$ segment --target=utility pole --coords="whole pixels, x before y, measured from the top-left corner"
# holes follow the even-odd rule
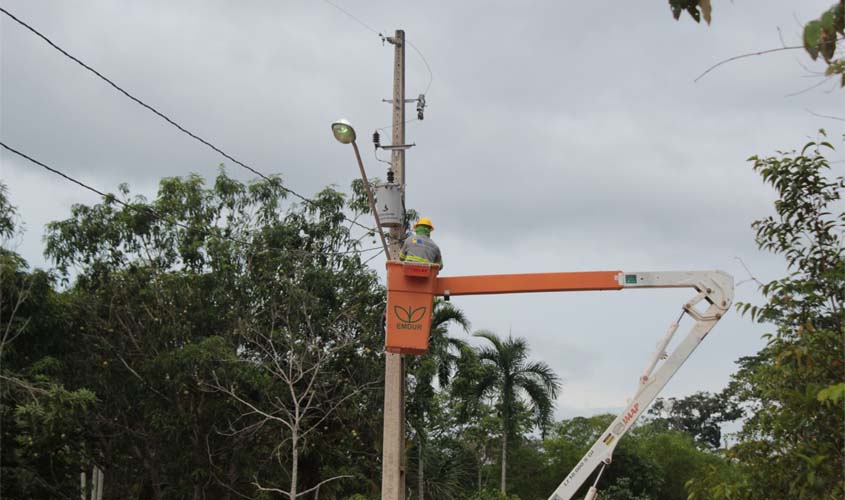
[[[404,452],[405,424],[405,379],[404,366],[401,354],[386,352],[384,408],[383,447],[381,500],[405,500],[405,475]],[[392,108],[392,146],[405,145],[405,34],[403,30],[397,30],[394,37],[387,37],[387,41],[394,45],[394,74]],[[401,187],[404,206],[405,180],[405,148],[392,149],[391,167],[394,173],[395,182]],[[404,234],[404,226],[392,228],[390,245],[391,255],[395,257],[399,255]]]

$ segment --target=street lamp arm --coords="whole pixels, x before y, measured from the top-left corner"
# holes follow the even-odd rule
[[[357,144],[353,139],[352,144],[353,148],[367,195],[370,207],[375,219],[378,232],[388,261],[393,258],[392,257],[383,232],[378,212],[373,195],[371,191],[370,187]]]

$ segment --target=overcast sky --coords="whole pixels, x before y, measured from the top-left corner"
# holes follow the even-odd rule
[[[741,281],[748,277],[738,257],[764,282],[784,274],[782,258],[756,251],[750,223],[771,213],[774,194],[751,170],[747,157],[799,147],[821,127],[840,138],[843,122],[815,117],[810,112],[845,116],[845,101],[833,82],[791,96],[820,82],[811,72],[824,69],[800,51],[786,51],[725,64],[695,84],[694,78],[722,58],[782,46],[800,44],[801,25],[832,5],[832,0],[715,2],[713,26],[697,25],[688,16],[674,22],[666,1],[461,1],[439,2],[335,0],[377,32],[403,28],[434,71],[424,121],[408,124],[407,140],[418,145],[407,154],[407,204],[433,219],[446,263],[444,275],[593,270],[725,270]],[[371,130],[390,124],[390,106],[380,101],[391,97],[393,48],[369,30],[323,0],[228,1],[85,1],[1,0],[3,6],[79,58],[227,152],[263,172],[281,174],[289,187],[310,195],[331,183],[345,189],[358,173],[350,150],[332,140],[329,124],[344,116],[356,125],[370,176],[385,176],[368,147]],[[118,93],[6,17],[0,15],[0,136],[5,143],[105,191],[127,181],[134,192],[153,197],[159,178],[194,172],[211,179],[224,159]],[[535,357],[549,363],[564,380],[557,416],[569,416],[624,406],[657,341],[694,291],[629,291],[597,293],[459,297],[452,300],[467,313],[474,327],[527,338]],[[72,203],[98,203],[97,197],[4,151],[0,171],[27,229],[17,248],[34,266],[49,266],[41,254],[45,222],[67,217]],[[732,312],[719,324],[664,391],[664,396],[684,396],[699,390],[717,391],[727,383],[737,358],[757,352],[765,329]],[[423,93],[430,79],[421,58],[407,51],[407,96]],[[759,300],[753,283],[738,286],[737,300]],[[249,173],[229,163],[228,173],[246,181]],[[383,258],[371,262],[381,273]]]

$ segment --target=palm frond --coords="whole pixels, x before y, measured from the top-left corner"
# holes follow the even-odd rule
[[[551,368],[545,362],[534,361],[525,365],[521,371],[524,374],[536,377],[539,379],[552,399],[556,398],[561,385],[560,379]]]
[[[432,331],[436,330],[439,331],[448,327],[448,325],[453,324],[460,326],[464,331],[469,332],[471,324],[464,312],[450,303],[446,302],[439,298],[434,304],[432,318]]]
[[[535,418],[535,423],[540,429],[544,429],[548,426],[554,405],[551,395],[546,389],[545,384],[533,377],[519,377],[518,382],[520,387],[528,396],[530,407]]]

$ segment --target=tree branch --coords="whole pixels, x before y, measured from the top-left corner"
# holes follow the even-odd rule
[[[787,46],[755,52],[738,55],[723,60],[711,66],[693,80],[696,83],[710,72],[723,65],[733,61],[750,57],[757,56],[783,51],[799,49],[804,49],[803,45],[797,46]]]
[[[829,115],[823,115],[812,111],[812,110],[805,108],[805,112],[806,111],[812,115],[817,117],[824,118],[841,121],[845,121],[845,118]]]
[[[298,497],[319,489],[322,485],[335,480],[346,478],[352,478],[355,476],[349,475],[340,475],[322,481],[313,487],[309,489],[297,494],[296,497]]]
[[[743,54],[731,57],[723,60],[711,66],[693,80],[696,83],[710,72],[723,65],[736,60],[778,52],[799,49],[803,49],[804,45],[797,45],[795,46],[785,46],[777,48]],[[838,38],[833,43],[837,43],[845,38]]]

